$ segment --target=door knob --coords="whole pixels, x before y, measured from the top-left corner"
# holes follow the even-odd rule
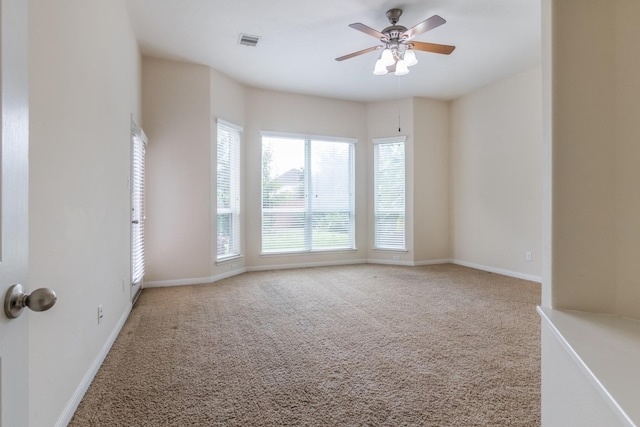
[[[45,311],[51,308],[55,303],[57,299],[56,293],[52,290],[48,288],[41,288],[34,291],[28,295],[26,294],[23,286],[19,284],[15,284],[10,287],[5,295],[4,310],[7,317],[11,319],[19,317],[26,306],[34,311]]]

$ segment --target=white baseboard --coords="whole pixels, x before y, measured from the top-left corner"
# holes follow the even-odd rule
[[[420,266],[437,265],[453,263],[451,259],[437,259],[439,260],[434,260],[418,261],[414,263],[414,266]]]
[[[303,263],[287,264],[275,265],[261,266],[249,267],[245,270],[250,271],[265,271],[270,270],[289,269],[302,268],[317,267],[330,266],[343,265],[366,264],[368,260],[360,259],[354,260],[343,260],[335,261],[317,262]]]
[[[541,283],[541,277],[502,269],[495,268],[453,259],[444,259],[420,261],[400,261],[381,259],[356,259],[354,260],[345,260],[318,262],[300,263],[246,267],[229,271],[215,276],[194,278],[144,282],[144,288],[166,287],[175,286],[191,285],[211,283],[246,272],[301,268],[318,267],[341,265],[370,264],[394,265],[403,266],[418,266],[437,265],[450,263],[503,275]]]
[[[168,287],[175,286],[192,285],[206,283],[211,283],[211,277],[201,277],[197,278],[179,279],[144,282],[144,288]]]
[[[414,265],[413,261],[388,260],[386,259],[368,259],[367,258],[366,263],[371,264],[389,265],[406,266],[414,266]]]
[[[227,272],[212,276],[206,277],[183,279],[168,280],[160,281],[144,282],[144,288],[152,288],[165,287],[178,286],[202,284],[213,283],[219,280],[238,275],[248,271],[246,268],[239,268]]]
[[[87,371],[55,424],[56,427],[66,427],[71,420],[78,406],[85,394],[111,348],[127,319],[133,306],[130,303],[123,313],[109,336],[100,351]]]
[[[450,263],[463,266],[494,273],[516,278],[527,280],[540,283],[543,281],[540,276],[531,275],[498,268],[490,267],[460,260],[452,259]]]

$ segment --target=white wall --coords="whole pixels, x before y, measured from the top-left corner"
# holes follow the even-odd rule
[[[511,272],[533,279],[540,278],[542,253],[542,205],[543,161],[541,68],[537,67],[493,84],[457,99],[452,103],[451,114],[452,137],[451,144],[451,234],[452,258],[460,262],[505,272]],[[525,262],[525,251],[532,251],[532,262]]]
[[[356,191],[355,214],[365,217],[367,211],[366,182],[367,159],[366,107],[364,103],[344,101],[318,97],[285,93],[251,88],[247,90],[246,102],[245,153],[245,188],[246,226],[245,249],[247,266],[258,269],[273,266],[283,266],[295,264],[308,265],[342,262],[354,262],[366,259],[367,237],[366,220],[357,221],[356,236],[357,250],[353,251],[308,254],[295,256],[275,255],[261,256],[261,152],[261,131],[267,131],[351,138],[357,139],[356,150]]]
[[[127,184],[130,171],[130,114],[140,120],[139,86],[140,62],[137,47],[123,0],[113,0],[52,2],[48,0],[30,0],[30,169],[29,226],[30,288],[51,287],[58,293],[58,303],[45,313],[30,313],[29,357],[30,426],[49,427],[71,415],[74,394],[96,361],[130,307],[130,196]],[[97,324],[97,307],[103,304],[104,318],[102,324]]]

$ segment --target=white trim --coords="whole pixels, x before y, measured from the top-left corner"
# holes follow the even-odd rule
[[[503,269],[485,266],[460,260],[453,259],[449,261],[453,264],[459,265],[476,269],[498,274],[531,281],[541,283],[542,281],[540,276],[531,275]]]
[[[131,116],[131,135],[139,137],[146,146],[148,142],[148,138],[146,134],[143,129],[139,126],[133,118],[133,113]]]
[[[399,142],[406,143],[407,137],[408,136],[403,135],[400,135],[392,137],[376,138],[372,138],[372,143],[375,144],[395,143]]]
[[[239,125],[232,123],[218,117],[216,120],[217,124],[237,131],[240,133],[244,132],[243,131],[243,127]]]
[[[339,137],[316,135],[308,134],[303,134],[282,132],[264,131],[260,132],[261,137],[281,138],[286,139],[321,140],[319,141],[337,142],[352,143],[356,144],[359,140],[357,138]]]
[[[366,264],[368,260],[362,259],[357,259],[353,260],[330,261],[322,262],[298,263],[292,264],[288,264],[274,265],[262,266],[248,267],[247,271],[251,272],[256,271],[264,271],[286,269],[306,268],[313,267],[336,266],[341,265],[345,265]]]
[[[132,305],[128,304],[125,310],[101,349],[74,392],[72,396],[55,424],[56,427],[64,427],[68,425],[72,418],[77,408],[106,357],[125,323],[132,309]]]

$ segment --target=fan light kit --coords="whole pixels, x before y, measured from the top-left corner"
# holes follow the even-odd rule
[[[386,12],[387,17],[392,25],[380,31],[375,30],[361,23],[353,23],[348,26],[377,38],[383,43],[369,48],[336,58],[336,61],[341,61],[370,52],[383,49],[382,53],[376,62],[373,74],[378,75],[383,75],[391,72],[399,76],[409,73],[409,67],[418,63],[415,53],[416,50],[449,55],[454,50],[454,46],[413,41],[414,37],[444,24],[445,20],[439,16],[435,15],[409,29],[397,24],[403,10],[395,8]]]

